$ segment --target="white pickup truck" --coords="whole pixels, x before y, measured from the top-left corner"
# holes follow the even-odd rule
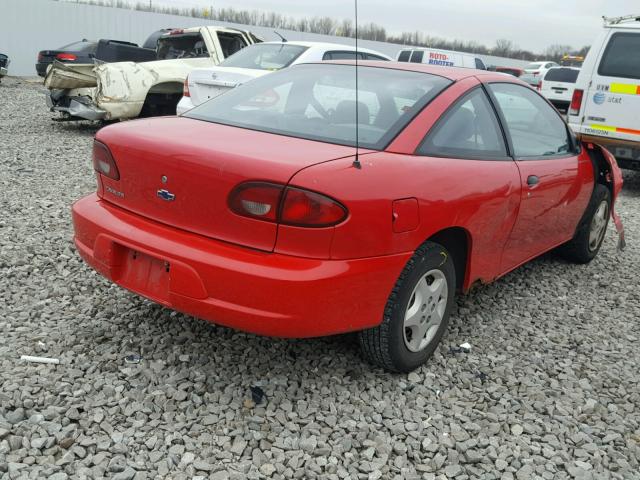
[[[183,94],[183,84],[190,70],[216,65],[229,56],[248,45],[262,41],[248,31],[212,26],[172,30],[159,38],[157,46],[158,60],[141,63],[127,62],[84,64],[73,65],[56,62],[49,68],[44,82],[49,91],[46,102],[52,111],[61,113],[61,120],[113,120],[175,113],[177,104]]]

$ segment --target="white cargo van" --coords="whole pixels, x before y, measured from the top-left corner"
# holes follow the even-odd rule
[[[487,70],[484,62],[478,57],[472,54],[452,51],[423,48],[410,48],[401,50],[397,57],[397,61],[402,62],[421,63],[440,66],[459,67]]]
[[[640,14],[616,18],[606,18],[603,30],[590,49],[577,80],[569,110],[568,120],[572,129],[585,140],[606,146],[616,157],[621,168],[640,170]]]

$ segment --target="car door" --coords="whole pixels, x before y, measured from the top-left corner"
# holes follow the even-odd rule
[[[501,264],[503,271],[507,271],[548,250],[571,239],[587,204],[593,183],[593,173],[591,164],[587,155],[580,156],[576,145],[566,125],[556,110],[537,93],[528,87],[513,83],[489,83],[488,88],[497,107],[508,138],[511,153],[519,170],[522,187],[520,207],[516,221],[504,251]]]

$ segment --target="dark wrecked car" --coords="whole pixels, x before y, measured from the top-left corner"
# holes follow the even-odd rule
[[[86,39],[68,44],[53,50],[43,50],[38,53],[36,68],[37,74],[42,77],[46,76],[47,68],[55,61],[71,64],[93,64],[95,59],[107,63],[125,61],[142,62],[156,60],[156,48],[158,39],[171,29],[161,29],[151,34],[142,46],[126,41],[103,39],[96,41],[91,41]]]
[[[0,79],[1,79],[8,74],[8,68],[10,61],[7,55],[0,53]]]

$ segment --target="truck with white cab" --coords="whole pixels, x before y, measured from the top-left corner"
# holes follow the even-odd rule
[[[168,114],[175,114],[176,106],[182,96],[184,80],[192,69],[214,66],[246,46],[262,41],[249,31],[215,26],[206,26],[172,30],[158,38],[156,51],[158,60],[138,63],[130,62],[102,63],[94,60],[93,64],[66,64],[54,61],[45,78],[45,86],[50,90],[46,102],[52,111],[61,113],[61,120],[112,120]]]

